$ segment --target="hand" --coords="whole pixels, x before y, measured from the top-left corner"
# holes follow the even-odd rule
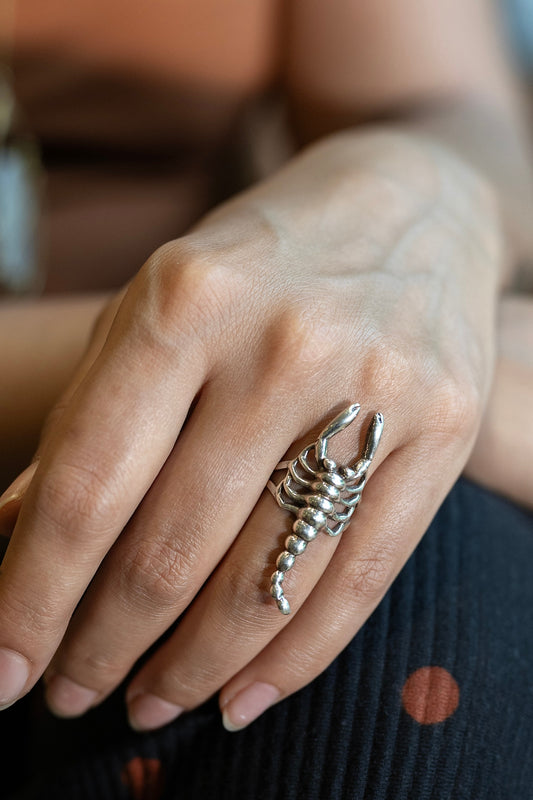
[[[48,701],[59,714],[74,715],[101,701],[121,681],[141,654],[186,611],[182,621],[131,681],[127,695],[132,724],[139,728],[157,727],[220,690],[227,727],[243,726],[270,704],[308,683],[330,663],[369,616],[418,542],[468,457],[479,423],[491,374],[493,314],[500,261],[498,226],[490,189],[453,155],[422,139],[376,131],[334,137],[304,153],[276,176],[219,208],[185,237],[161,248],[144,266],[110,315],[109,326],[48,430],[0,575],[0,699],[9,704],[31,687],[48,665]],[[383,411],[385,429],[362,502],[349,529],[340,539],[318,536],[283,583],[294,613],[283,617],[268,594],[268,578],[293,520],[263,490],[277,462],[310,443],[333,415],[353,401],[361,402],[364,416]],[[355,423],[340,435],[332,455],[346,464],[359,450]]]

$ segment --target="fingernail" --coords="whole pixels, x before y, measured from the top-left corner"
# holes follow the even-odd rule
[[[22,693],[29,678],[30,672],[30,665],[26,658],[15,652],[4,648],[0,648],[0,710],[7,708],[15,702]]]
[[[80,685],[63,675],[55,674],[49,678],[46,684],[45,696],[48,707],[56,716],[65,717],[73,717],[81,715],[87,711],[94,703],[99,693],[95,690]]]
[[[224,727],[231,732],[240,730],[255,720],[279,698],[281,693],[277,688],[269,684],[257,682],[242,690],[225,705],[222,712],[222,719]]]
[[[0,497],[0,514],[9,505],[20,501],[25,493],[34,475],[39,462],[35,462],[28,467],[15,479],[4,493]]]
[[[155,729],[167,724],[174,720],[184,711],[183,707],[178,706],[166,701],[161,698],[151,694],[145,693],[141,693],[133,696],[128,705],[128,716],[131,727],[137,731],[146,731]]]

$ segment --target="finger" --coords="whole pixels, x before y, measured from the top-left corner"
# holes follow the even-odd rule
[[[223,687],[219,700],[225,727],[231,731],[242,729],[275,703],[302,688],[320,674],[346,646],[375,609],[418,543],[445,496],[446,478],[451,478],[455,470],[454,463],[442,464],[444,481],[436,488],[434,479],[424,472],[416,447],[412,445],[393,453],[368,485],[358,521],[359,529],[345,533],[327,569],[292,623],[281,631],[274,640]]]
[[[280,550],[280,530],[289,533],[292,523],[287,514],[277,507],[270,494],[264,493],[242,532],[224,561],[187,613],[177,630],[134,679],[128,691],[131,723],[137,728],[151,728],[164,723],[180,709],[193,707],[208,697],[266,646],[292,618],[280,614],[268,592],[269,578]],[[320,534],[295,564],[285,580],[295,614],[319,578],[333,554],[339,540]],[[388,445],[385,440],[381,458],[385,456]]]
[[[244,398],[237,414],[233,404],[234,388],[216,381],[205,387],[172,453],[147,496],[102,566],[78,609],[48,672],[47,699],[52,710],[63,715],[79,714],[103,697],[124,678],[140,655],[169,627],[189,604],[231,545],[258,499],[274,467],[297,432],[298,419],[286,418],[285,424],[276,424],[278,397],[253,392]],[[271,430],[268,447],[264,446],[264,428]]]
[[[30,486],[2,566],[0,581],[0,702],[8,705],[35,682],[57,647],[75,607],[104,556],[137,507],[171,450],[201,381],[205,360],[195,354],[189,341],[183,341],[179,357],[146,337],[146,329],[128,309],[121,309],[105,347],[78,388],[43,451],[42,457]]]
[[[37,462],[34,462],[21,473],[12,483],[0,498],[0,534],[6,537],[10,536],[15,526],[25,493],[35,473],[37,466]]]

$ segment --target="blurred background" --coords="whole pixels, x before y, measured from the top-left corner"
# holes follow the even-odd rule
[[[133,275],[156,247],[184,232],[204,211],[243,182],[235,152],[244,152],[238,139],[251,99],[268,96],[275,86],[279,63],[278,45],[279,3],[266,0],[250,3],[241,0],[189,2],[110,0],[73,3],[68,0],[1,0],[12,8],[0,24],[0,49],[3,55],[2,88],[3,180],[0,189],[12,211],[9,223],[25,264],[35,244],[35,191],[42,206],[39,239],[40,278],[35,283],[50,293],[118,287]],[[16,290],[28,286],[28,276],[13,279],[14,265],[7,234],[2,228],[4,284]],[[24,160],[14,171],[12,150],[16,143]],[[36,147],[39,152],[43,171],[40,181],[34,174]],[[17,227],[24,227],[32,240],[23,243]]]
[[[4,293],[37,292],[57,293],[107,289],[122,286],[158,245],[180,235],[213,204],[249,181],[255,156],[251,141],[276,121],[276,86],[280,75],[283,14],[282,0],[240,0],[184,2],[180,0],[94,0],[84,3],[56,0],[3,0],[0,15],[0,288]],[[500,0],[502,24],[523,74],[533,76],[533,0]]]

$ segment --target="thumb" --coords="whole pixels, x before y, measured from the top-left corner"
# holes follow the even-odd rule
[[[28,467],[15,479],[4,493],[0,497],[0,535],[9,537],[14,529],[24,496],[32,480],[38,465],[38,460],[36,460]]]

